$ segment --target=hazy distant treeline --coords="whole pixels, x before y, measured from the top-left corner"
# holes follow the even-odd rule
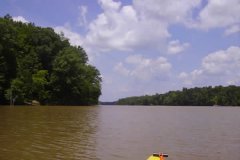
[[[56,34],[52,28],[44,28],[36,26],[32,23],[28,23],[16,22],[12,20],[11,16],[7,15],[0,19],[0,104],[6,104],[10,103],[10,100],[15,101],[16,104],[23,104],[30,103],[34,100],[44,104],[77,105],[89,105],[98,103],[98,99],[101,93],[101,80],[99,71],[93,66],[88,64],[88,57],[84,50],[79,46],[71,46],[68,40],[62,34],[60,35]]]
[[[228,86],[226,87],[220,86],[213,87],[209,86],[211,87],[193,88],[190,89],[184,88],[180,91],[171,91],[164,94],[147,95],[143,96],[135,97],[130,97],[117,100],[117,104],[122,105],[173,105],[186,106],[184,105],[193,106],[210,106],[214,105],[231,106],[240,106],[240,87],[238,86]]]

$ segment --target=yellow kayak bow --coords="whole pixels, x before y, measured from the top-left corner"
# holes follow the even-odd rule
[[[147,160],[164,160],[165,157],[169,157],[168,156],[167,154],[160,153],[162,154],[155,153],[154,154],[150,156]]]

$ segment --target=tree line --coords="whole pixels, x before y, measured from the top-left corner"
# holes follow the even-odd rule
[[[199,88],[197,87],[188,89],[184,88],[180,91],[170,91],[164,94],[147,95],[143,96],[135,97],[129,97],[121,99],[119,99],[116,103],[116,104],[121,105],[162,105],[183,106],[211,106],[215,105],[226,106],[240,106],[240,87],[231,85],[225,87],[221,86],[211,87],[212,86]]]
[[[0,18],[0,105],[12,103],[19,104],[25,104],[30,103],[34,100],[40,102],[40,104],[59,105],[89,105],[98,104],[98,99],[101,94],[101,77],[99,72],[96,67],[88,64],[88,56],[82,47],[78,46],[71,46],[67,38],[65,38],[63,34],[56,34],[52,28],[45,28],[36,26],[32,23],[15,22],[9,14]]]

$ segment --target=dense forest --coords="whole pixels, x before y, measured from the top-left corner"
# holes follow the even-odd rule
[[[164,94],[147,95],[143,96],[135,97],[131,97],[120,99],[116,102],[116,104],[121,105],[163,105],[184,106],[211,106],[215,105],[226,106],[240,106],[240,87],[236,86],[226,86],[228,87],[219,86],[213,87],[209,86],[211,87],[195,88],[188,89],[183,87],[182,91],[171,91]]]
[[[71,46],[68,40],[61,33],[60,35],[56,34],[52,28],[45,28],[36,26],[32,23],[15,22],[10,15],[7,15],[0,19],[0,104],[7,104],[11,103],[20,104],[30,104],[34,101],[40,102],[40,104],[59,105],[92,105],[98,103],[98,99],[101,94],[101,79],[99,71],[93,66],[88,63],[88,57],[83,48],[79,46]]]

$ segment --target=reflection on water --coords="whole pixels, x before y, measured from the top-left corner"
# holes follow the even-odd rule
[[[236,160],[240,159],[240,108],[224,107],[184,107],[130,106],[111,106],[89,107],[63,107],[59,106],[51,107],[29,107],[0,107],[0,159],[68,159],[91,160],[121,160],[146,159],[150,153],[160,151],[168,153],[170,157],[166,160],[200,160],[204,159],[219,160],[227,159]]]

